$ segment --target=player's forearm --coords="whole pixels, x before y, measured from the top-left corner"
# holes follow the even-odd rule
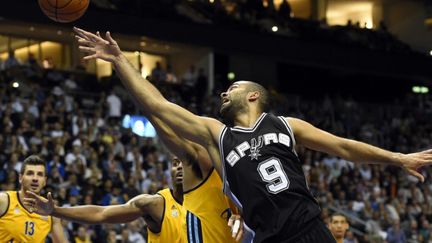
[[[75,222],[87,224],[91,224],[106,223],[101,221],[105,220],[101,216],[105,207],[100,206],[86,205],[87,206],[64,207],[55,207],[51,215],[55,217]]]
[[[139,102],[145,106],[145,108],[151,112],[159,110],[159,105],[166,100],[160,92],[149,82],[144,78],[141,75],[130,63],[124,55],[125,54],[121,54],[114,60],[113,64],[115,68],[116,72],[119,77],[124,85],[128,90]]]
[[[195,142],[200,143],[208,137],[203,137],[203,134],[208,134],[207,128],[200,121],[199,117],[181,107],[166,100],[156,87],[147,80],[142,77],[128,61],[123,54],[117,57],[113,62],[118,75],[126,87],[139,102],[143,105],[143,109],[148,113],[162,120],[172,129],[176,131],[176,133]],[[190,127],[194,127],[194,129],[190,129]]]
[[[379,164],[401,166],[400,159],[401,154],[388,151],[365,143],[360,142],[353,140],[345,139],[342,143],[340,153],[335,155],[337,155],[347,160],[355,162],[360,162],[375,163]]]

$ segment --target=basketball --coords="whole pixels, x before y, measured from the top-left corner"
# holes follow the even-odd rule
[[[65,23],[72,22],[80,18],[84,14],[87,9],[89,5],[89,0],[38,0],[39,5],[42,10],[46,16],[53,20],[57,22]]]

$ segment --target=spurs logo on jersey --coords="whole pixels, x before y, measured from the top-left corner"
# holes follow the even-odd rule
[[[251,160],[257,160],[261,156],[260,149],[264,146],[269,145],[273,143],[279,143],[286,146],[286,147],[290,148],[291,144],[291,139],[287,134],[281,133],[265,133],[267,134],[261,135],[256,138],[255,137],[250,140],[252,142],[245,141],[235,147],[235,149],[231,150],[225,159],[230,165],[232,167],[242,158],[246,155],[245,153],[248,149],[250,153]]]

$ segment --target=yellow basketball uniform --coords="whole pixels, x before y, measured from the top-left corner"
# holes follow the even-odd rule
[[[227,225],[231,212],[236,208],[231,208],[227,198],[223,193],[222,188],[223,187],[222,182],[217,172],[213,169],[205,180],[195,188],[188,191],[184,192],[184,207],[187,211],[185,228],[186,226],[186,236],[189,243],[218,243],[222,242],[227,243],[232,242],[236,242],[231,235],[231,228]]]
[[[185,216],[185,211],[182,205],[176,201],[172,194],[171,190],[167,188],[159,191],[158,194],[164,198],[165,204],[161,230],[159,233],[155,233],[148,229],[148,243],[164,243],[169,242],[176,243],[180,243],[184,242],[185,237],[185,233],[182,226]]]
[[[31,213],[26,210],[20,201],[17,191],[8,191],[7,193],[9,202],[7,211],[0,217],[0,241],[9,243],[16,242],[23,243],[21,242],[43,243],[50,232],[52,227],[52,220],[51,216],[43,216],[35,213]]]

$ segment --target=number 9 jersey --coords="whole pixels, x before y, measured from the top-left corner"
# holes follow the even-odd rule
[[[292,129],[285,118],[263,113],[252,128],[232,127],[225,127],[221,132],[219,144],[223,167],[224,192],[235,202],[241,211],[246,225],[254,235],[254,242],[284,242],[294,238],[302,232],[311,220],[316,218],[321,212],[317,202],[309,191],[301,163],[295,151],[295,140]]]
[[[8,207],[5,213],[0,218],[0,242],[21,242],[44,243],[46,238],[50,232],[52,227],[52,220],[51,216],[43,216],[35,213],[31,213],[26,210],[20,201],[17,191],[7,191],[8,199]]]

